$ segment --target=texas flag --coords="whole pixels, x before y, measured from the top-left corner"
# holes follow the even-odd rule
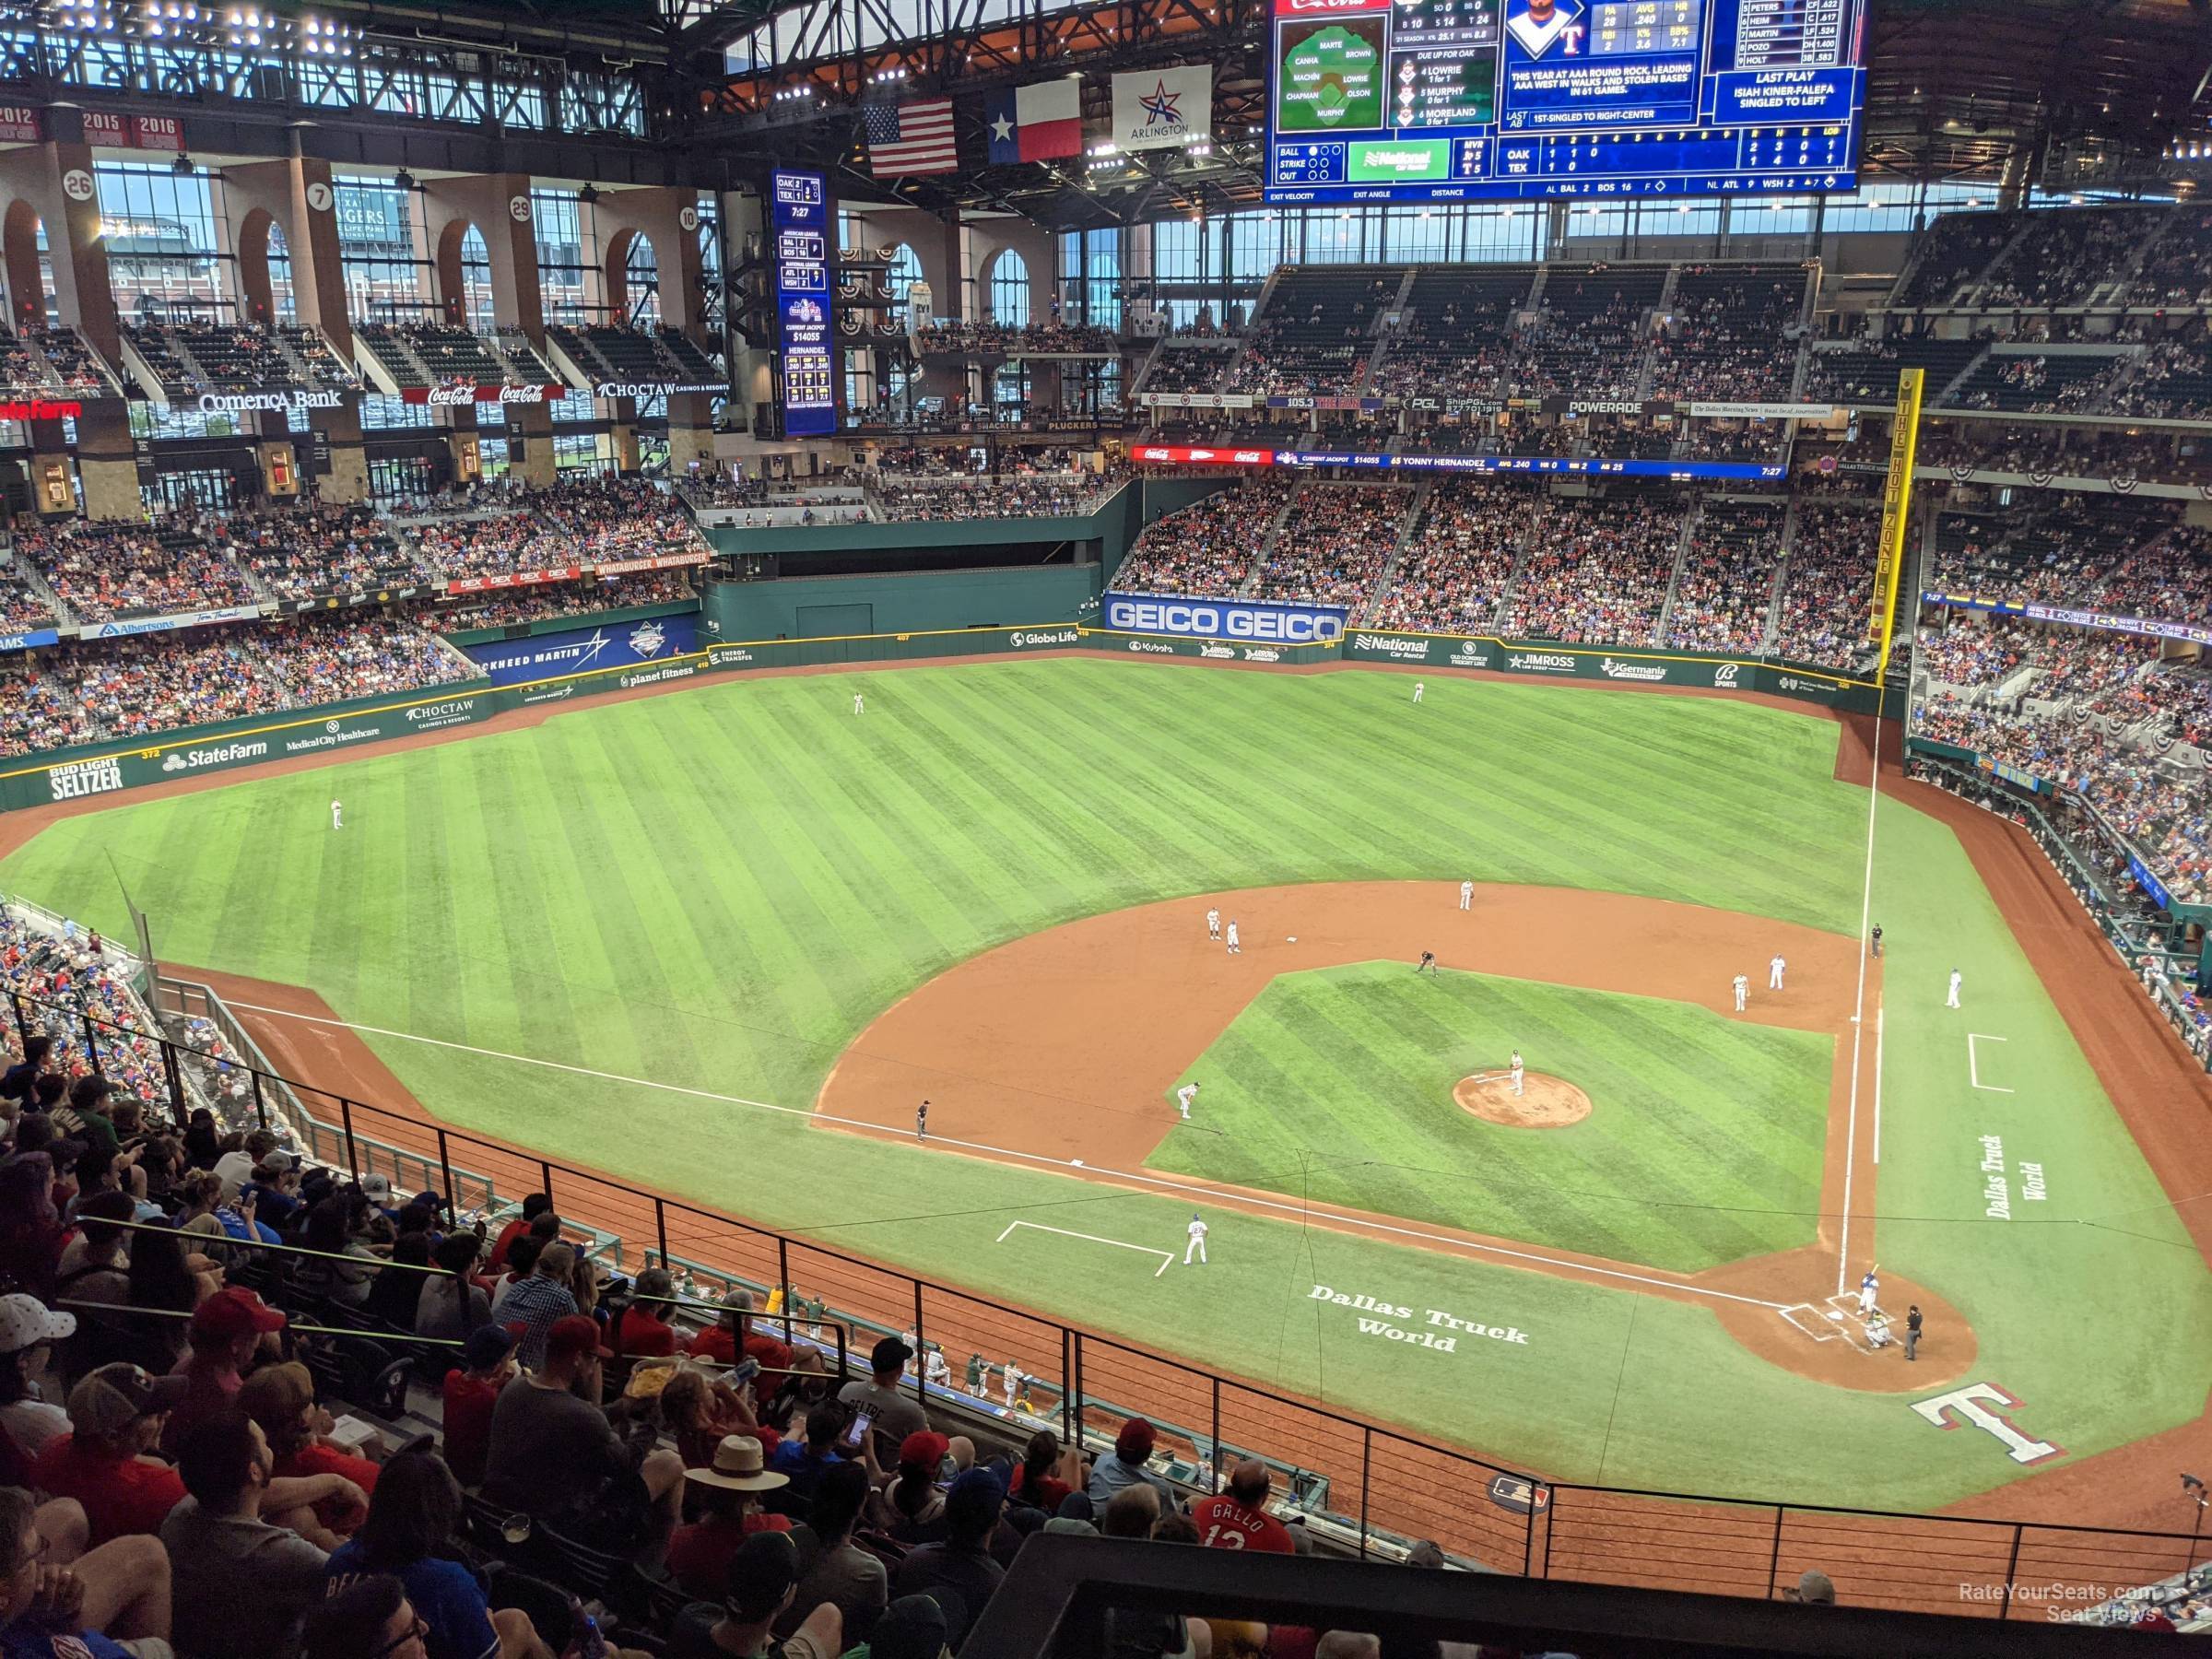
[[[992,95],[985,105],[990,164],[1000,165],[1074,156],[1081,154],[1080,81],[1073,76],[1012,88]]]

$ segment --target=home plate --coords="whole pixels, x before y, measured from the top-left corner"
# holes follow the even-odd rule
[[[1824,1317],[1833,1322],[1841,1323],[1843,1316],[1841,1312],[1830,1310],[1825,1312]]]

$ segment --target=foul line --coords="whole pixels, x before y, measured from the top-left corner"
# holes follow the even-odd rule
[[[1162,1275],[1173,1262],[1172,1253],[1089,1234],[1018,1219],[1010,1224],[994,1242],[1002,1243],[1017,1230],[1029,1229],[1161,1256],[1161,1264],[1153,1276],[1156,1279]]]
[[[1977,1052],[1974,1045],[1978,1041],[2006,1041],[2006,1038],[1985,1034],[1969,1033],[1967,1038],[1970,1065],[1970,1082],[1974,1088],[1991,1092],[2016,1092],[2012,1088],[1982,1084],[1979,1079]]]
[[[1853,1024],[1846,1148],[1839,1250],[1837,1294],[1845,1293],[1854,1167],[1860,1065],[1871,917],[1871,889],[1879,790],[1881,707],[1878,700],[1870,748],[1869,796],[1862,896],[1862,916],[1858,937],[1858,965]]]
[[[933,1135],[926,1143],[932,1148],[961,1148],[989,1156],[1151,1186],[1218,1203],[1307,1218],[1319,1216],[1334,1222],[1452,1250],[1484,1253],[1570,1272],[1646,1285],[1669,1291],[1779,1311],[1787,1304],[1663,1278],[1462,1239],[1337,1212],[1132,1171]],[[643,1078],[260,1005],[226,1000],[226,1006],[312,1024],[394,1038],[567,1073],[905,1138],[907,1133],[891,1125]],[[830,1231],[832,1227],[803,1230]]]

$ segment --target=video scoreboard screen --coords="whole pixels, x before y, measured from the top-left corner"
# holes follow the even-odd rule
[[[1269,203],[1461,200],[1835,191],[1853,189],[1864,104],[1865,0],[1273,0],[1266,193]]]

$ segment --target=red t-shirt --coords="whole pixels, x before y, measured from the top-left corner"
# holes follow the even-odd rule
[[[89,1546],[95,1547],[121,1536],[156,1532],[174,1504],[186,1494],[182,1482],[173,1468],[132,1458],[118,1459],[78,1447],[73,1434],[64,1434],[50,1443],[33,1464],[30,1479],[35,1488],[56,1498],[74,1498],[83,1506],[90,1525]]]
[[[1009,1495],[1030,1506],[1043,1511],[1049,1515],[1056,1513],[1060,1504],[1070,1495],[1074,1488],[1055,1477],[1046,1476],[1032,1483],[1028,1480],[1026,1467],[1018,1470],[1017,1481]]]
[[[655,1314],[634,1305],[625,1310],[616,1330],[613,1347],[618,1354],[641,1358],[673,1357],[679,1351],[680,1345],[674,1328]]]
[[[486,1474],[492,1418],[500,1392],[498,1386],[471,1377],[466,1371],[456,1368],[448,1372],[442,1387],[442,1418],[445,1459],[463,1486],[481,1485]]]
[[[665,1558],[668,1575],[689,1594],[718,1600],[724,1595],[728,1565],[746,1537],[759,1532],[789,1533],[792,1523],[784,1516],[756,1512],[746,1514],[740,1526],[724,1516],[677,1528],[671,1535]]]
[[[792,1349],[781,1340],[755,1330],[748,1332],[744,1344],[745,1355],[759,1361],[763,1372],[773,1373],[789,1372],[793,1360]],[[783,1379],[780,1374],[761,1379],[770,1390],[781,1385]]]
[[[692,1341],[689,1351],[694,1358],[723,1364],[735,1364],[735,1349],[733,1335],[725,1324],[717,1324],[700,1333]]]
[[[1293,1541],[1285,1525],[1261,1509],[1248,1508],[1226,1493],[1194,1502],[1190,1514],[1200,1534],[1201,1543],[1206,1547],[1288,1554],[1295,1553]]]
[[[531,1222],[518,1217],[505,1225],[496,1240],[484,1270],[487,1276],[495,1277],[504,1269],[508,1251],[512,1242],[527,1231]]]

